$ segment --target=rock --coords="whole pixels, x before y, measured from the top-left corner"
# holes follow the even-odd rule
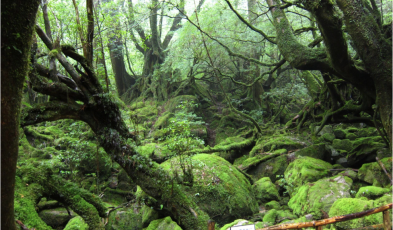
[[[257,201],[251,191],[251,182],[239,170],[221,157],[209,154],[198,154],[191,157],[191,161],[193,165],[192,170],[194,178],[193,186],[191,187],[180,185],[190,199],[191,199],[204,211],[220,225],[231,222],[236,219],[252,215],[259,211]],[[184,176],[180,167],[179,158],[175,157],[160,164],[164,169],[174,176],[175,170],[181,179]]]
[[[322,138],[326,141],[331,142],[335,139],[335,135],[332,133],[326,133],[322,135]]]
[[[359,138],[352,142],[353,143],[353,147],[351,151],[349,152],[348,165],[351,167],[360,167],[362,164],[371,162],[375,161],[375,157],[377,156],[377,151],[382,148],[386,147],[386,146],[382,141],[381,137],[377,136],[379,137],[367,137]]]
[[[293,214],[292,213],[291,211],[287,210],[277,210],[276,224],[277,223],[281,223],[283,221],[292,220],[297,218],[297,216]]]
[[[149,225],[145,230],[182,230],[182,229],[177,223],[172,220],[170,216],[168,216],[165,218],[152,221]]]
[[[392,195],[386,195],[374,201],[372,200],[369,201],[367,200],[356,198],[342,198],[335,201],[329,212],[329,216],[331,217],[350,214],[360,212],[391,203]],[[371,215],[365,217],[336,223],[332,225],[337,229],[356,229],[372,225],[383,223],[382,214],[375,214]]]
[[[344,130],[340,129],[336,129],[333,131],[333,135],[334,134],[336,138],[340,139],[344,139],[346,136],[346,132]]]
[[[383,171],[381,167],[378,163],[379,162],[372,162],[374,163],[369,163],[363,164],[363,166],[359,169],[358,174],[358,179],[378,187],[386,187],[390,186],[390,182],[388,177]],[[381,160],[385,167],[388,172],[392,172],[392,157],[388,157]]]
[[[274,224],[276,221],[277,214],[277,210],[276,209],[272,209],[268,211],[263,218],[263,222],[268,222]]]
[[[67,208],[55,208],[57,209],[52,209],[44,210],[38,213],[39,216],[45,223],[53,228],[56,228],[61,226],[65,226],[70,219],[76,216],[71,211],[71,217],[68,213],[66,209]]]
[[[265,204],[266,209],[274,209],[278,210],[281,209],[280,206],[279,202],[278,202],[274,200],[271,201]]]
[[[108,223],[105,227],[105,230],[138,230],[142,229],[142,217],[141,213],[138,213],[136,208],[131,207],[129,208],[124,208],[118,209],[110,213],[108,219]]]
[[[257,199],[258,203],[264,203],[268,202],[272,200],[279,200],[280,198],[278,191],[276,187],[272,182],[269,177],[264,177],[255,182],[253,186],[252,185],[252,190],[256,199]]]
[[[81,216],[77,216],[77,217],[72,218],[67,224],[64,229],[65,230],[88,230],[89,228],[89,227],[85,222]]]
[[[284,177],[287,183],[288,184],[294,187],[298,187],[308,182],[313,182],[318,180],[329,175],[329,171],[332,167],[332,165],[322,160],[309,157],[303,157],[297,159],[289,164],[284,174]],[[291,191],[288,192],[291,194]]]
[[[299,149],[305,147],[305,143],[304,143],[297,139],[293,137],[289,136],[285,136],[281,135],[282,136],[274,136],[270,138],[262,138],[258,140],[256,144],[253,148],[249,153],[250,157],[257,155],[258,153],[262,153],[267,152],[271,153],[279,149],[286,149],[287,151]]]
[[[354,140],[359,137],[354,133],[349,133],[346,135],[346,139],[353,140]]]
[[[318,134],[319,136],[323,136],[323,135],[328,133],[333,134],[333,130],[331,125],[325,125],[322,129]],[[319,130],[319,126],[316,126],[315,128],[315,132],[318,128]]]
[[[391,189],[389,188],[384,188],[372,186],[368,186],[364,187],[361,187],[357,193],[355,197],[358,198],[362,197],[366,197],[369,199],[376,199],[383,196],[385,194],[391,193]]]
[[[324,160],[327,155],[327,151],[325,149],[325,144],[323,143],[319,143],[321,144],[317,144],[306,147],[296,152],[295,151],[295,156],[305,156],[312,157],[318,159]]]
[[[348,152],[352,150],[353,146],[352,142],[348,139],[338,140],[340,139],[335,139],[332,144],[333,148],[339,150],[343,150],[348,151]]]
[[[313,183],[309,183],[302,186],[297,190],[289,201],[288,206],[292,209],[294,214],[300,216],[308,214],[312,214],[314,219],[321,219],[323,216],[323,212],[328,213],[330,209],[333,204],[337,199],[350,197],[349,191],[351,187],[352,183],[352,179],[348,177],[342,176],[335,176],[337,177],[325,178],[321,179]]]
[[[348,159],[346,157],[342,157],[338,159],[334,162],[337,164],[339,164],[344,167],[348,167]]]
[[[339,173],[338,174],[338,175],[345,176],[349,177],[350,178],[354,181],[357,180],[357,172],[356,172],[352,170],[348,169],[348,170],[343,171]]]
[[[357,135],[360,137],[364,137],[377,136],[378,134],[377,129],[372,127],[368,127],[370,128],[366,128],[360,129],[358,130]]]
[[[277,175],[283,175],[288,165],[287,156],[283,155],[281,155],[274,158],[258,164],[254,167],[248,169],[246,172],[253,177],[254,180],[258,180],[261,178],[265,177],[269,177],[273,183],[277,180]]]
[[[146,205],[144,205],[141,210],[142,216],[142,226],[143,228],[147,227],[150,223],[151,222],[159,218],[159,213],[150,207]]]

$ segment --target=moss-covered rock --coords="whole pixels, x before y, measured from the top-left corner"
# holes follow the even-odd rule
[[[390,185],[390,182],[388,177],[384,172],[378,162],[374,162],[372,163],[367,163],[362,165],[358,172],[358,178],[363,181],[378,187],[386,187]],[[389,174],[390,173],[392,172],[392,157],[388,157],[381,160],[385,167]]]
[[[48,225],[54,228],[57,228],[61,226],[65,226],[69,220],[75,216],[72,211],[70,216],[67,211],[66,208],[55,208],[57,209],[45,210],[44,210],[38,213],[39,217]]]
[[[89,229],[87,224],[84,221],[82,217],[78,216],[73,218],[67,223],[67,224],[64,229],[65,230],[87,230]]]
[[[169,230],[167,229],[176,230],[182,230],[182,229],[177,223],[172,220],[170,216],[169,216],[165,218],[152,221],[149,225],[145,230]],[[127,229],[129,229],[128,227]]]
[[[299,140],[293,137],[279,135],[281,136],[274,136],[268,139],[261,138],[250,152],[250,158],[258,153],[268,152],[272,152],[275,150],[281,149],[285,149],[289,151],[301,148],[305,146],[305,144]]]
[[[284,221],[293,220],[299,218],[290,211],[288,210],[277,210],[277,212],[276,223],[280,223]]]
[[[367,186],[365,187],[361,187],[358,192],[357,192],[355,197],[358,198],[362,197],[366,197],[369,199],[376,199],[383,196],[385,194],[391,193],[392,192],[390,188],[384,188],[372,186]]]
[[[354,140],[359,137],[354,133],[347,133],[346,138],[347,139],[352,140]]]
[[[142,213],[142,225],[144,228],[148,226],[150,223],[151,222],[159,218],[159,213],[152,208],[146,205],[144,205],[141,210],[140,212]]]
[[[344,130],[340,129],[336,129],[333,131],[333,135],[334,134],[336,138],[341,139],[345,139],[346,135],[346,132]]]
[[[263,218],[263,222],[268,222],[274,224],[276,222],[277,214],[278,214],[276,209],[272,209],[268,211]]]
[[[280,155],[278,156],[263,162],[256,164],[256,166],[248,169],[247,170],[246,172],[254,178],[254,180],[258,180],[261,178],[265,177],[269,177],[273,183],[277,181],[277,175],[283,175],[288,165],[287,155]]]
[[[350,214],[360,212],[387,204],[391,202],[391,195],[382,197],[375,201],[356,198],[344,198],[336,200],[331,208],[329,212],[329,216],[331,217]],[[364,217],[337,223],[333,224],[336,229],[355,229],[363,227],[383,223],[382,215],[375,214]]]
[[[255,197],[259,203],[265,203],[272,200],[279,200],[280,198],[279,194],[277,189],[270,179],[269,177],[264,177],[255,182],[253,186],[252,185],[252,190],[255,196]]]
[[[296,152],[295,151],[295,156],[306,156],[311,157],[322,160],[326,158],[327,154],[327,153],[324,142],[319,144],[317,144],[306,147]]]
[[[285,179],[288,184],[294,187],[298,187],[308,182],[313,182],[318,180],[329,175],[329,171],[332,167],[332,165],[322,160],[309,157],[301,157],[290,163],[287,168],[284,174]]]
[[[266,209],[274,209],[279,210],[281,209],[280,204],[280,203],[275,200],[273,200],[265,204]]]
[[[331,143],[335,139],[335,135],[332,133],[326,133],[322,135],[322,138],[326,141]]]
[[[337,176],[335,177],[322,179],[315,182],[306,184],[297,189],[287,205],[292,209],[294,214],[300,216],[307,214],[312,214],[315,219],[323,218],[323,211],[328,213],[331,207],[336,200],[342,198],[346,198],[350,197],[349,191],[351,187],[353,181],[349,178],[344,176]]]
[[[108,223],[105,227],[106,230],[138,230],[142,229],[142,217],[141,213],[137,213],[132,207],[130,208],[124,208],[118,209],[110,213],[109,217],[108,218]]]
[[[241,226],[246,225],[253,224],[253,223],[244,219],[237,219],[230,223],[226,224],[222,227],[221,226],[220,230],[228,230],[232,227],[237,226]]]
[[[358,137],[364,137],[377,136],[378,134],[377,129],[373,127],[369,127],[367,128],[359,129],[357,133]]]
[[[343,150],[348,151],[348,152],[352,150],[353,146],[352,142],[348,139],[344,139],[342,140],[338,139],[334,139],[332,144],[333,148],[334,148],[338,150]]]
[[[228,223],[238,218],[251,215],[258,211],[257,201],[251,191],[251,186],[250,182],[238,169],[222,158],[214,155],[204,154],[197,154],[192,157],[191,160],[193,166],[192,171],[194,178],[193,186],[191,187],[180,185],[186,193],[196,204],[219,224]],[[179,158],[173,158],[161,164],[162,167],[173,175],[176,170],[180,178],[184,176],[180,167]]]

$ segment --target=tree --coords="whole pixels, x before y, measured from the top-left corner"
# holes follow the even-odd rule
[[[13,1],[7,0],[2,2],[2,60],[2,67],[1,71],[2,79],[1,90],[2,94],[1,105],[2,109],[1,113],[2,119],[1,130],[2,128],[1,147],[2,152],[1,163],[1,179],[2,183],[1,188],[1,194],[2,202],[1,209],[2,213],[1,222],[2,229],[16,229],[14,214],[14,192],[16,165],[18,157],[19,133],[19,124],[20,110],[22,95],[22,90],[29,67],[28,63],[30,56],[29,56],[36,15],[38,9],[39,1]]]

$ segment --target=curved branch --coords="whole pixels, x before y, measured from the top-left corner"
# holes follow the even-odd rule
[[[51,101],[49,102],[35,105],[31,108],[25,108],[22,110],[21,123],[21,127],[22,127],[39,123],[46,121],[54,121],[62,119],[67,119],[82,120],[82,115],[83,110],[81,110],[81,105],[74,103],[71,104],[58,101]]]

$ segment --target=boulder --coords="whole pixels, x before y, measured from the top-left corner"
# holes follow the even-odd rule
[[[295,151],[295,156],[305,156],[312,157],[318,159],[324,160],[327,156],[328,151],[327,153],[324,142],[319,144],[317,144],[306,147],[296,152]]]
[[[333,148],[335,148],[337,150],[343,150],[348,151],[348,152],[352,150],[353,146],[352,142],[348,139],[344,139],[342,140],[338,139],[334,139],[332,144]]]
[[[258,203],[264,203],[268,202],[272,200],[280,200],[280,196],[276,187],[272,182],[269,177],[263,177],[253,184],[252,188],[252,192],[253,192],[256,199],[257,199]]]
[[[77,216],[77,217],[72,218],[67,224],[64,229],[65,230],[88,230],[89,228],[87,224],[85,222],[81,216]]]
[[[371,163],[367,163],[362,165],[358,172],[358,176],[359,180],[363,181],[378,187],[386,187],[390,186],[390,181],[388,177],[384,172],[378,162],[375,162]],[[389,174],[390,173],[392,172],[392,157],[388,157],[381,160]]]
[[[56,228],[61,226],[65,226],[70,219],[76,216],[75,215],[71,210],[71,215],[69,215],[67,210],[65,209],[67,208],[55,208],[57,209],[52,209],[44,210],[38,213],[39,216],[45,223],[53,228]]]
[[[352,179],[341,175],[334,177],[321,179],[313,183],[308,183],[300,187],[293,195],[288,204],[288,206],[292,209],[294,214],[300,216],[308,214],[312,214],[314,219],[319,219],[323,217],[323,212],[328,213],[331,207],[336,200],[342,198],[346,198],[351,197],[349,193],[352,183]]]
[[[278,214],[276,209],[272,209],[268,211],[263,218],[263,222],[267,222],[273,224],[276,222],[277,214]]]
[[[277,175],[283,175],[288,165],[287,155],[281,155],[272,159],[262,162],[258,164],[254,167],[249,168],[246,172],[253,177],[254,180],[258,180],[261,178],[265,177],[269,177],[273,183],[277,180]]]
[[[389,188],[384,188],[372,186],[366,186],[360,188],[355,197],[357,198],[364,197],[368,198],[369,199],[376,199],[383,196],[383,195],[391,193],[391,189]]]
[[[333,135],[334,134],[336,138],[340,139],[344,139],[346,136],[346,132],[344,130],[340,129],[336,129],[333,131]]]
[[[274,209],[279,210],[281,209],[280,204],[280,203],[274,200],[271,201],[265,204],[266,209]]]
[[[170,216],[168,216],[165,218],[152,221],[149,225],[145,230],[182,230],[182,229],[177,223],[172,220]],[[128,227],[127,229],[129,229]]]
[[[333,130],[331,125],[325,125],[322,129],[318,134],[320,136],[322,136],[327,133],[333,134]],[[319,130],[319,126],[316,126],[315,128],[315,132],[318,128]]]
[[[326,133],[322,135],[323,140],[331,143],[335,138],[335,135],[332,133]]]
[[[149,207],[146,205],[144,205],[141,210],[142,216],[142,225],[144,228],[148,226],[150,223],[151,222],[159,218],[159,213],[155,210],[153,208]]]
[[[219,156],[208,154],[198,154],[193,156],[189,159],[192,165],[192,171],[194,179],[192,187],[180,185],[182,190],[186,192],[187,196],[191,199],[217,223],[221,225],[242,217],[250,216],[259,211],[257,202],[251,190],[251,183],[241,171]],[[176,157],[162,163],[161,166],[171,174],[177,174],[180,180],[183,176],[183,172],[180,168],[179,158]]]
[[[128,208],[124,208],[118,209],[110,213],[108,219],[108,223],[105,227],[105,230],[138,230],[142,229],[142,217],[141,213],[138,213],[137,209],[132,207]]]
[[[313,182],[318,180],[329,175],[329,171],[332,167],[332,165],[322,160],[309,157],[301,157],[290,163],[287,168],[284,174],[284,177],[287,184],[295,188],[300,186],[308,182]],[[291,191],[288,192],[291,194]]]

